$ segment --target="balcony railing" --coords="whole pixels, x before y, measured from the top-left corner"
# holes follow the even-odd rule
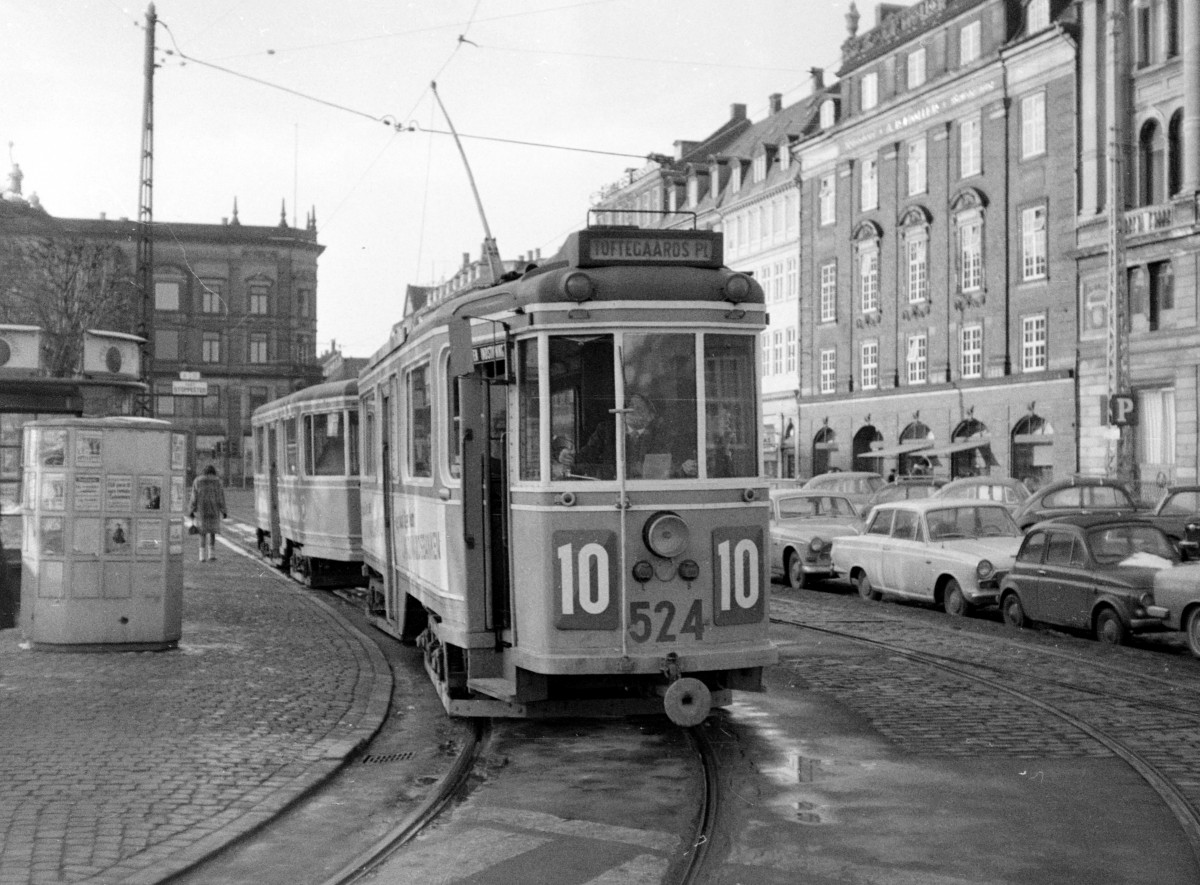
[[[1195,220],[1196,210],[1194,203],[1182,201],[1174,201],[1166,203],[1140,207],[1126,211],[1124,215],[1124,232],[1126,236],[1139,236],[1168,230],[1181,226],[1190,224]]]

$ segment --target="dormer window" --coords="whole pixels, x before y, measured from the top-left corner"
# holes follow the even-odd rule
[[[978,19],[963,26],[959,34],[959,61],[961,67],[976,61],[980,57],[981,49],[981,23]]]
[[[753,163],[753,179],[756,184],[765,180],[767,175],[767,155],[765,150],[755,157]]]
[[[688,205],[695,207],[699,201],[699,182],[697,176],[694,174],[689,176],[687,183],[687,199]]]
[[[819,124],[822,129],[828,129],[834,127],[836,120],[836,111],[834,102],[831,100],[826,100],[820,105],[819,120]]]
[[[742,165],[740,161],[735,160],[732,162],[731,179],[731,190],[736,193],[740,191],[742,183]]]
[[[878,74],[874,71],[863,76],[861,82],[861,109],[865,111],[874,108],[878,103]]]
[[[779,165],[781,170],[787,170],[790,166],[790,161],[791,157],[790,150],[790,143],[785,143],[780,145],[778,149]]]
[[[920,47],[907,55],[907,87],[912,89],[923,85],[926,79],[926,51],[924,47]]]

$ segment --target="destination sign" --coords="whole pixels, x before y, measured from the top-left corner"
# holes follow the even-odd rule
[[[630,261],[643,262],[711,262],[714,258],[714,243],[711,239],[693,238],[639,236],[635,237],[595,237],[588,240],[588,259],[594,262]]]

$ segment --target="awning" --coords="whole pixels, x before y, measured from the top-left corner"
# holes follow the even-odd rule
[[[962,440],[946,445],[923,450],[922,454],[928,456],[940,456],[949,455],[991,445],[991,437],[981,437],[966,440]]]
[[[877,449],[859,454],[857,458],[884,458],[900,456],[926,450],[934,445],[933,440],[920,440],[901,444],[891,447]]]

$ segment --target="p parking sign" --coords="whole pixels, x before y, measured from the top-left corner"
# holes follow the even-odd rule
[[[1105,416],[1105,424],[1110,426],[1123,427],[1134,427],[1138,425],[1136,398],[1129,393],[1121,393],[1115,395],[1102,397],[1102,411]]]

